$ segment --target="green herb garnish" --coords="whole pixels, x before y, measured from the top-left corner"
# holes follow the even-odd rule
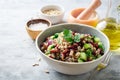
[[[60,33],[55,33],[54,36],[54,38],[58,38],[58,34]]]
[[[73,39],[72,31],[70,30],[64,29],[63,33],[64,35],[64,39],[69,42],[72,43],[73,43],[74,40]]]
[[[92,56],[92,50],[91,49],[87,49],[85,52],[89,58],[90,57]]]

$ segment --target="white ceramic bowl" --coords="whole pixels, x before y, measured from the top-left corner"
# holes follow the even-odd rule
[[[43,18],[50,20],[52,24],[60,23],[62,20],[64,16],[64,8],[62,6],[58,5],[46,5],[42,7],[41,6],[40,12],[40,16]],[[61,13],[57,15],[48,15],[44,13],[43,12],[43,11],[48,10],[50,9],[55,9],[60,11]]]
[[[62,73],[72,75],[76,75],[88,72],[94,69],[98,64],[102,62],[102,61],[108,53],[109,51],[110,46],[109,41],[105,34],[104,34],[100,31],[99,31],[92,27],[87,25],[79,24],[70,24],[66,23],[68,24],[61,24],[50,27],[44,31],[40,34],[38,36],[36,40],[36,46],[42,57],[48,64],[50,66],[55,70]],[[87,62],[79,63],[64,62],[53,59],[48,57],[41,51],[39,47],[41,43],[42,44],[44,42],[45,38],[47,38],[49,36],[53,35],[54,33],[63,31],[65,29],[69,29],[76,32],[83,33],[91,34],[96,36],[99,37],[104,45],[105,49],[104,54],[103,56],[95,60]]]

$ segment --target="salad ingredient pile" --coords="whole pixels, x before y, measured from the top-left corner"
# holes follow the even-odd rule
[[[49,56],[51,58],[62,61],[69,62],[86,62],[94,60],[100,57],[104,54],[104,47],[102,43],[98,37],[90,35],[91,34],[82,34],[66,29],[63,30],[63,31],[59,33],[55,33],[55,34],[49,37],[47,37],[45,41],[40,45],[40,49],[45,53],[45,55]]]

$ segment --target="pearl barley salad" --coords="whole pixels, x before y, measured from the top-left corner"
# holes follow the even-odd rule
[[[45,42],[42,43],[42,45],[40,45],[40,49],[45,53],[45,55],[49,56],[51,58],[62,61],[67,62],[86,62],[94,60],[100,57],[104,54],[104,47],[102,43],[98,37],[88,34],[83,34],[71,31],[72,30],[64,29],[63,31],[59,33],[55,33],[55,34],[51,36],[46,38]]]

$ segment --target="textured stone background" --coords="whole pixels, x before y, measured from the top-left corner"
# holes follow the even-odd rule
[[[83,74],[78,76],[71,76],[62,74],[57,72],[53,70],[45,63],[43,59],[41,59],[40,63],[38,60],[40,57],[39,53],[36,49],[34,42],[34,41],[31,40],[27,33],[25,29],[25,25],[27,21],[33,18],[37,18],[40,17],[39,14],[40,7],[46,4],[60,4],[64,7],[66,11],[64,19],[65,22],[67,18],[69,11],[77,7],[87,7],[91,0],[0,0],[0,80],[85,80],[89,77],[90,73]],[[96,75],[95,80],[120,80],[120,56],[117,56],[113,55],[110,64],[108,67],[97,74]],[[100,18],[104,18],[105,16],[106,11],[107,7],[107,0],[102,0],[103,3],[100,8],[97,9],[98,14],[99,12]],[[33,67],[32,65],[36,63],[40,64],[38,65],[40,66]],[[45,70],[49,70],[50,73],[49,74],[45,73]]]

